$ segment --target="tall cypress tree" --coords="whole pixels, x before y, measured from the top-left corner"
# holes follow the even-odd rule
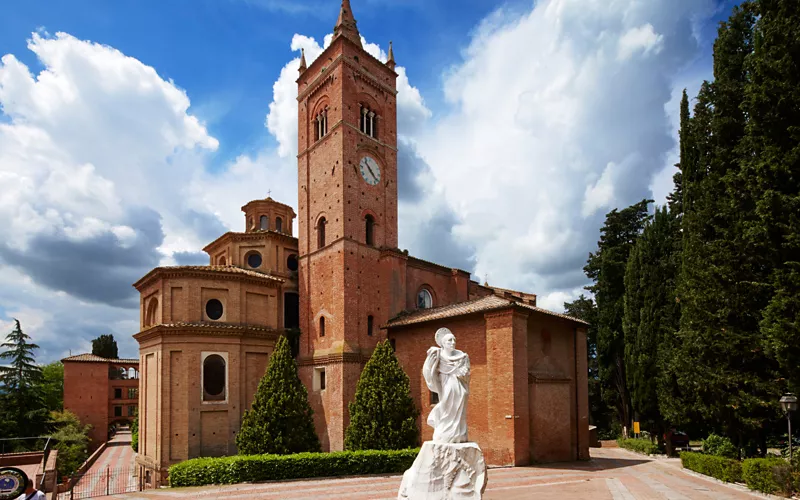
[[[417,424],[418,412],[411,396],[409,378],[400,365],[388,340],[379,342],[361,374],[356,390],[355,398],[349,405],[350,421],[346,431],[345,446],[347,450],[389,450],[411,448],[419,445],[419,430]]]
[[[585,288],[594,293],[597,306],[597,336],[598,364],[603,393],[603,399],[616,409],[619,423],[626,426],[631,425],[631,406],[625,371],[625,343],[622,323],[624,314],[624,278],[628,257],[635,242],[649,218],[647,207],[653,200],[643,200],[622,210],[615,209],[607,214],[598,245],[598,250],[590,255],[584,270],[586,274],[595,283]]]
[[[661,398],[667,396],[670,390],[670,380],[664,378],[665,367],[672,350],[666,345],[678,329],[679,313],[675,298],[675,290],[678,271],[677,248],[674,239],[680,234],[675,230],[676,220],[666,206],[656,211],[652,222],[646,226],[630,254],[625,277],[625,312],[623,326],[625,334],[626,372],[634,412],[638,414],[641,422],[660,438],[665,430],[659,403]]]
[[[741,172],[741,161],[749,155],[743,140],[747,117],[742,107],[743,91],[748,78],[745,61],[751,51],[754,17],[752,5],[745,3],[735,9],[727,22],[721,24],[714,47],[714,84],[705,83],[701,89],[692,121],[692,143],[695,148],[691,164],[684,165],[683,188],[684,192],[683,259],[679,289],[682,310],[680,331],[676,339],[682,348],[671,361],[684,401],[671,407],[685,418],[693,411],[715,429],[729,436],[741,445],[757,435],[771,416],[770,401],[775,395],[773,366],[762,350],[752,348],[760,344],[757,329],[760,305],[766,297],[759,283],[763,267],[753,246],[748,245],[745,235],[752,227],[752,200],[744,188],[746,184]]]
[[[753,55],[748,60],[750,79],[746,88],[745,109],[749,118],[747,129],[748,148],[752,151],[745,163],[746,180],[755,199],[758,222],[747,235],[748,239],[766,258],[770,273],[767,282],[770,287],[770,297],[764,309],[761,330],[764,335],[764,345],[780,364],[781,377],[789,378],[793,391],[800,391],[800,10],[795,0],[758,0],[758,18]]]
[[[291,348],[286,338],[281,336],[269,361],[267,372],[260,381],[251,409],[245,411],[240,431],[236,436],[236,443],[240,454],[286,454],[321,451],[320,443],[315,431],[312,417],[313,413],[307,398],[307,390],[298,377],[296,360],[291,356]]]

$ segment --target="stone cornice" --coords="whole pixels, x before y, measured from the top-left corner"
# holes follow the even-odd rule
[[[233,272],[224,272],[213,269],[210,265],[208,270],[198,269],[185,269],[177,268],[173,269],[165,268],[156,268],[132,285],[140,291],[158,279],[174,279],[189,278],[212,279],[216,280],[222,277],[227,280],[254,284],[271,288],[279,288],[286,280],[270,275],[256,276],[257,273],[249,274]]]
[[[366,363],[369,358],[360,353],[333,353],[319,356],[300,358],[297,360],[299,366],[312,366],[345,363],[358,363],[362,364]]]
[[[191,335],[210,336],[263,338],[269,340],[276,340],[284,333],[284,329],[280,329],[251,325],[240,325],[225,323],[215,323],[206,322],[202,323],[177,323],[157,325],[142,331],[132,336],[140,343],[163,336],[187,336]]]
[[[297,159],[301,158],[315,149],[319,146],[325,143],[328,138],[332,137],[332,133],[339,128],[345,126],[350,128],[359,134],[381,146],[391,150],[397,153],[398,147],[385,143],[367,135],[362,132],[355,126],[341,119],[329,127],[328,133],[321,139],[316,141],[308,147],[297,154]]]
[[[221,245],[230,241],[244,241],[263,240],[265,236],[271,236],[290,243],[298,244],[298,238],[295,237],[288,234],[271,230],[266,231],[246,232],[239,232],[229,231],[207,245],[203,249],[204,252],[209,253],[213,251]]]
[[[298,92],[297,101],[300,102],[315,93],[321,87],[326,84],[326,80],[333,77],[331,70],[341,63],[344,57],[341,53],[327,65],[324,68],[308,85],[306,88]],[[318,61],[322,60],[324,53],[323,52],[305,72],[311,71]],[[297,80],[298,85],[302,78],[302,74]]]

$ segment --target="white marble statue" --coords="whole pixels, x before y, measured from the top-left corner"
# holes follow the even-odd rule
[[[440,328],[435,335],[435,340],[439,347],[430,347],[427,352],[426,360],[423,366],[423,375],[429,389],[438,394],[439,400],[428,417],[427,424],[434,428],[433,441],[452,443],[468,442],[467,415],[467,401],[469,393],[470,364],[469,357],[466,353],[455,349],[455,336],[448,328]]]
[[[423,376],[429,389],[438,394],[439,399],[429,415],[427,422],[434,429],[433,440],[425,442],[411,467],[404,473],[397,500],[480,500],[487,486],[487,470],[482,451],[476,442],[468,442],[467,413],[467,401],[469,393],[470,363],[468,354],[455,349],[455,336],[448,328],[440,328],[435,335],[435,340],[439,347],[430,347],[423,368]]]

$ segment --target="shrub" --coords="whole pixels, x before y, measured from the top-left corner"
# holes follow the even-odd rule
[[[131,446],[134,451],[138,452],[138,428],[139,422],[138,409],[137,409],[133,423],[131,425]]]
[[[775,493],[788,494],[792,485],[792,470],[790,465],[787,461],[780,458],[753,458],[744,460],[742,467],[742,476],[747,485],[750,489],[770,494]]]
[[[739,452],[735,445],[726,437],[717,435],[712,433],[702,442],[702,446],[703,452],[707,454],[726,458],[735,459],[739,459]]]
[[[290,347],[286,337],[282,336],[278,341],[274,352],[270,358],[267,371],[260,382],[251,409],[245,411],[240,431],[236,436],[236,443],[240,454],[287,454],[305,452],[317,452],[321,450],[320,443],[315,431],[312,417],[313,413],[307,398],[307,391],[297,375],[297,364],[291,353]]]
[[[329,453],[304,453],[289,455],[244,455],[216,458],[197,458],[171,466],[169,470],[169,481],[171,486],[199,486],[213,484],[228,484],[263,481],[387,473],[400,473],[410,468],[420,449],[380,451],[376,450],[335,452]]]
[[[726,482],[742,482],[742,466],[740,461],[723,457],[694,452],[680,452],[681,464],[686,468],[702,474],[716,478]]]
[[[357,386],[354,400],[349,404],[350,422],[346,432],[345,448],[349,450],[382,450],[403,449],[419,446],[419,430],[417,426],[418,412],[411,397],[409,378],[400,365],[388,340],[378,343],[373,353],[362,372]]]
[[[648,439],[641,439],[633,438],[627,439],[619,438],[617,441],[619,447],[647,455],[656,454],[660,453],[661,451],[657,443],[653,442]]]
[[[59,477],[72,475],[88,457],[88,433],[91,428],[90,425],[83,426],[77,416],[69,411],[58,412],[54,410],[51,415],[55,431],[51,436],[56,442],[54,448],[58,450],[57,468]]]

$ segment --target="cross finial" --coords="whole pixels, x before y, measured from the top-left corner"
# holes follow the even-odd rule
[[[268,197],[271,197],[271,190],[268,190]]]

